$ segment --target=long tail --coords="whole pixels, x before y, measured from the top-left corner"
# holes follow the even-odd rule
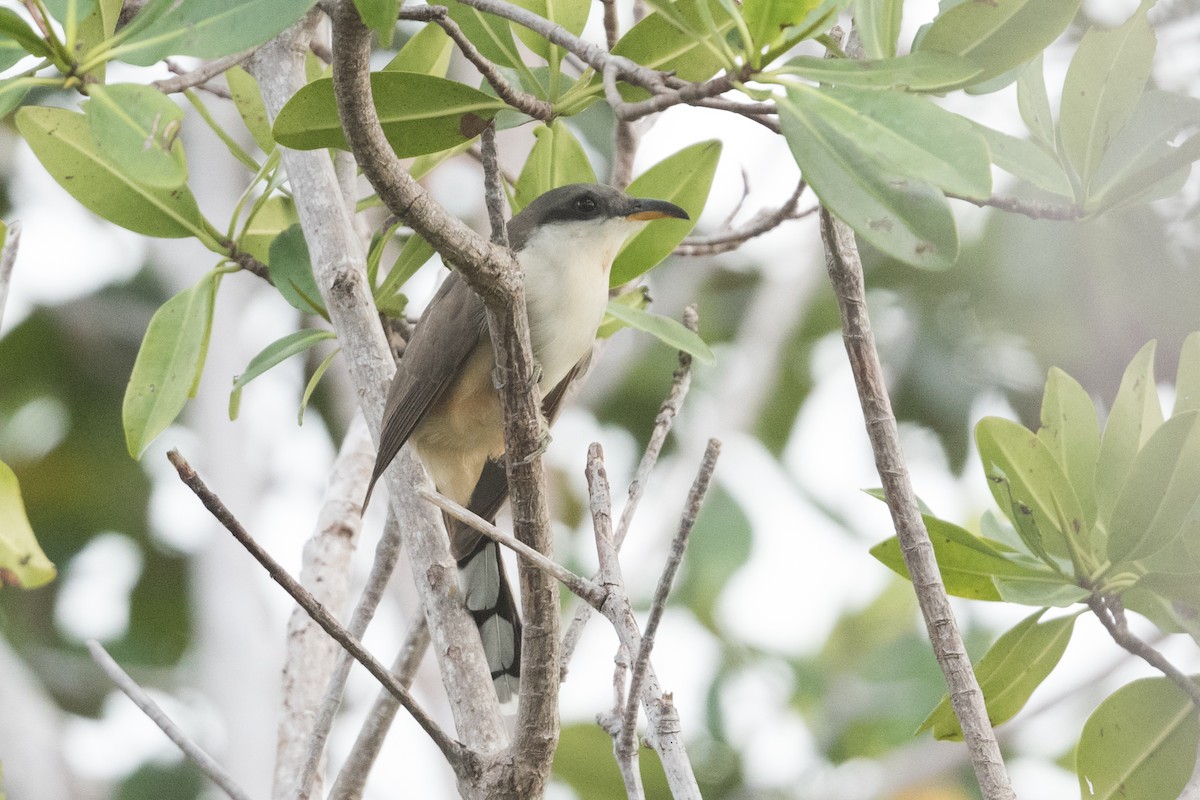
[[[496,692],[501,703],[507,703],[517,695],[520,673],[521,626],[513,595],[507,579],[498,544],[481,537],[475,548],[457,561],[466,607],[473,617],[479,631]]]

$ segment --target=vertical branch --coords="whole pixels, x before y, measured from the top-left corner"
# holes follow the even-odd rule
[[[2,250],[0,250],[0,327],[2,327],[3,317],[13,270],[18,250],[21,231],[20,222],[13,222],[8,226],[7,233]]]
[[[485,181],[485,199],[491,230],[491,241],[502,247],[508,247],[507,228],[503,211],[504,199],[503,182],[498,163],[498,155],[496,141],[495,124],[493,120],[486,125],[481,136],[481,155]]]
[[[841,315],[844,342],[852,368],[869,437],[893,522],[936,656],[948,686],[952,707],[961,725],[976,775],[986,800],[1016,800],[986,710],[983,697],[959,632],[915,497],[900,446],[897,429],[867,312],[862,266],[853,231],[824,208],[820,212],[821,232],[825,247],[827,268]]]

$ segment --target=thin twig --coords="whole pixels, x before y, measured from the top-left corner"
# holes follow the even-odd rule
[[[461,744],[450,737],[419,707],[405,689],[386,668],[371,655],[324,607],[254,540],[219,498],[204,483],[177,450],[168,451],[168,457],[181,479],[197,496],[208,510],[267,571],[270,576],[333,638],[348,651],[383,685],[395,696],[452,764],[459,764],[467,754]]]
[[[371,768],[381,749],[385,737],[400,705],[390,692],[381,688],[330,791],[329,800],[359,800]],[[410,687],[421,660],[430,642],[429,631],[424,617],[418,614],[393,662],[391,672],[405,688]]]
[[[0,327],[2,327],[4,312],[16,258],[18,253],[21,231],[21,224],[15,221],[8,225],[7,232],[2,250],[0,250]]]
[[[1078,206],[1059,203],[1051,203],[1027,200],[1011,195],[997,195],[984,199],[968,197],[948,192],[947,197],[963,200],[980,207],[991,207],[1008,212],[1021,214],[1033,219],[1043,219],[1059,221],[1076,221],[1084,215],[1084,210]]]
[[[232,800],[250,800],[250,795],[240,788],[233,779],[214,759],[176,725],[145,691],[123,670],[97,640],[87,640],[87,646],[93,659],[111,681],[176,744],[184,755],[190,760]]]
[[[490,523],[456,502],[434,491],[418,490],[420,495],[454,518],[466,524],[490,539],[506,547],[564,585],[567,589],[593,607],[598,609],[604,600],[604,590],[594,582],[578,575]]]
[[[267,265],[263,263],[246,251],[239,249],[236,242],[232,240],[222,240],[221,244],[228,249],[227,257],[243,269],[255,275],[270,284],[274,285]]]
[[[175,73],[174,77],[151,82],[151,86],[165,94],[178,93],[194,87],[202,88],[226,99],[230,97],[228,91],[218,87],[209,87],[204,84],[242,62],[255,52],[256,47],[202,63],[199,67],[189,71],[183,71],[168,59],[167,66]]]
[[[824,208],[820,215],[828,272],[840,312],[844,344],[847,351],[878,472],[884,487],[886,500],[933,648],[947,684],[953,709],[960,722],[984,800],[1015,800],[1001,753],[987,715],[982,694],[954,616],[915,497],[899,441],[898,432],[867,311],[863,270],[853,231]]]
[[[799,200],[808,185],[802,179],[791,197],[776,210],[762,210],[740,227],[734,228],[727,227],[715,233],[703,236],[688,236],[674,251],[674,255],[689,256],[710,255],[732,251],[751,239],[773,230],[784,222],[809,216],[820,210],[818,205],[801,211],[797,210]]]
[[[1122,603],[1119,598],[1112,596],[1102,596],[1093,594],[1088,600],[1088,604],[1115,642],[1127,651],[1161,672],[1187,694],[1195,706],[1200,710],[1200,685],[1172,664],[1157,650],[1135,635],[1129,630]]]
[[[496,245],[507,248],[509,244],[504,212],[504,193],[501,173],[499,168],[495,126],[494,121],[488,123],[482,132],[480,146],[481,161],[484,171],[485,193],[485,204],[487,209],[491,231],[491,241]]]
[[[659,410],[645,451],[628,489],[628,496],[614,538],[615,545],[619,551],[627,534],[635,511],[643,495],[648,478],[656,463],[675,419],[690,388],[692,355],[680,350],[678,357],[678,364],[673,374],[671,387]],[[565,680],[570,661],[582,635],[583,630],[592,613],[591,606],[579,606],[564,636],[561,679]],[[697,329],[698,317],[694,306],[690,306],[684,311],[683,324],[695,333]]]
[[[634,750],[639,697],[642,683],[645,677],[659,624],[663,615],[676,572],[682,562],[688,538],[693,528],[708,489],[720,452],[720,441],[711,438],[708,443],[696,477],[689,493],[677,533],[673,540],[667,561],[656,588],[649,615],[633,665],[627,702],[622,719],[620,736],[617,741],[618,749]]]

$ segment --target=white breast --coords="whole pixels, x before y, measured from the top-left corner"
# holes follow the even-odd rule
[[[543,372],[540,388],[544,394],[554,387],[580,359],[589,353],[608,300],[609,276],[613,258],[625,240],[645,224],[619,218],[596,222],[564,222],[543,226],[530,239],[518,255],[525,277],[526,296],[532,347]]]

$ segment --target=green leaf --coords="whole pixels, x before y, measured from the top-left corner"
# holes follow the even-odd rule
[[[1193,332],[1187,336],[1181,348],[1176,379],[1176,397],[1173,415],[1178,415],[1188,411],[1200,409],[1200,332]]]
[[[407,157],[437,152],[474,139],[505,105],[502,101],[458,82],[421,74],[402,72],[377,72],[370,75],[374,100],[384,132],[399,157]],[[347,148],[333,95],[332,79],[324,78],[305,85],[293,96],[280,112],[274,123],[273,138],[280,144],[297,149]]]
[[[194,286],[179,293],[166,302],[153,315],[138,353],[125,394],[122,413],[127,449],[133,458],[138,459],[152,441],[175,420],[190,396],[194,396],[194,388],[202,372],[209,334],[217,279],[211,273]]]
[[[991,0],[987,2],[962,2],[939,14],[914,49],[918,51],[937,51],[964,56],[978,65],[983,70],[974,80],[979,83],[989,80],[1025,63],[1049,46],[1069,25],[1080,5],[1080,0]]]
[[[0,460],[0,586],[14,586],[29,589],[37,588],[50,582],[56,575],[55,566],[46,556],[39,545],[27,517],[17,477],[8,465]]]
[[[660,10],[647,16],[625,33],[612,49],[613,54],[626,57],[650,69],[673,72],[683,80],[697,82],[709,79],[723,66],[723,61],[712,46],[714,40],[732,28],[735,22],[718,6],[721,22],[718,31],[707,31],[703,21],[704,14],[700,9],[700,3],[709,0],[678,0],[670,6],[685,27],[681,28]],[[622,94],[628,100],[639,100],[648,97],[648,92],[642,88],[622,86]],[[685,28],[706,32],[698,36]],[[600,85],[600,76],[595,76],[595,84]]]
[[[53,18],[62,24],[67,42],[73,43],[76,39],[79,27],[83,20],[95,10],[96,0],[46,0],[46,6]]]
[[[1194,768],[1200,735],[1200,721],[1187,694],[1167,678],[1147,678],[1131,682],[1106,698],[1085,723],[1076,752],[1076,765],[1082,796],[1085,800],[1120,800],[1127,798],[1177,798],[1187,782]]]
[[[514,4],[551,21],[577,36],[581,35],[587,22],[591,8],[591,0],[514,0]],[[512,24],[511,26],[516,35],[530,50],[544,59],[550,60],[552,44],[542,36],[523,26]]]
[[[8,8],[0,8],[0,71],[7,69],[28,55],[46,58],[49,54],[49,50],[44,40],[14,11]]]
[[[1031,695],[1058,663],[1070,640],[1076,614],[1039,623],[1046,609],[1041,609],[1019,623],[1000,637],[977,664],[974,670],[982,689],[991,725],[998,725],[1012,718],[1026,703]],[[944,696],[939,704],[920,726],[918,732],[930,729],[938,740],[962,740],[962,731],[951,707],[948,696]]]
[[[434,252],[434,248],[419,234],[413,233],[405,243],[383,282],[375,294],[377,302],[387,300],[394,296],[408,279],[417,272],[419,268],[429,261]]]
[[[354,4],[364,24],[378,33],[382,44],[386,47],[390,46],[394,34],[398,13],[403,0],[354,0]]]
[[[1149,201],[1159,196],[1152,193],[1165,181],[1177,175],[1186,177],[1193,161],[1200,157],[1200,99],[1149,89],[1140,96],[1135,113],[1110,143],[1093,177],[1088,199],[1088,206],[1098,211]]]
[[[0,80],[0,118],[7,116],[11,111],[19,106],[30,89],[39,84],[41,79],[26,77],[16,77]]]
[[[1004,577],[997,577],[993,580],[1003,602],[1040,607],[1059,607],[1066,608],[1082,601],[1091,593],[1062,576],[1054,575],[1039,579],[1015,579]]]
[[[156,18],[133,33],[114,50],[114,56],[135,65],[149,66],[171,55],[187,55],[210,59],[232,54],[264,43],[304,16],[317,0],[157,0]]]
[[[306,351],[321,341],[336,338],[336,334],[327,330],[314,329],[296,331],[273,342],[251,359],[244,372],[237,376],[233,383],[229,403],[229,414],[231,421],[237,418],[242,390],[253,380],[292,356]]]
[[[983,125],[976,124],[975,128],[984,138],[992,157],[992,163],[1009,174],[1027,181],[1038,188],[1065,198],[1074,199],[1075,192],[1071,185],[1071,181],[1056,158],[1040,146],[1028,140],[1015,137]]]
[[[561,119],[555,119],[550,125],[540,124],[533,130],[536,140],[516,183],[513,213],[517,213],[540,195],[551,189],[574,183],[596,183],[596,176],[580,143]]]
[[[290,305],[304,313],[314,313],[324,317],[326,314],[312,269],[308,248],[301,228],[298,223],[290,226],[276,237],[269,248],[268,267],[271,278],[279,292]]]
[[[606,311],[607,315],[626,325],[651,334],[664,343],[676,350],[687,352],[705,364],[715,363],[715,355],[699,336],[674,319],[615,301],[609,301]]]
[[[903,0],[853,0],[851,4],[852,15],[864,50],[869,59],[882,59],[896,56],[896,48],[899,37],[902,17]]]
[[[408,40],[393,59],[384,67],[384,71],[395,71],[420,73],[444,78],[447,73],[454,47],[453,41],[438,24],[427,24]]]
[[[931,51],[874,60],[798,56],[776,71],[788,74],[795,74],[815,82],[839,86],[869,89],[892,89],[911,92],[941,92],[964,84],[981,71],[974,63],[960,56]]]
[[[76,49],[80,53],[90,53],[102,43],[113,37],[124,0],[100,0],[93,11],[81,21],[79,26]],[[85,75],[93,79],[94,84],[104,84],[106,80],[107,62],[100,60]]]
[[[521,51],[517,49],[508,20],[491,14],[485,14],[463,3],[447,3],[446,7],[450,14],[450,18],[456,22],[466,36],[485,58],[501,67],[515,67],[521,63]]]
[[[270,121],[256,80],[245,70],[239,66],[235,66],[226,71],[225,76],[230,93],[240,116],[255,142],[264,153],[271,153],[276,144],[272,136]]]
[[[170,189],[147,186],[132,179],[116,164],[102,153],[92,137],[88,122],[84,115],[62,109],[43,107],[24,107],[16,115],[17,127],[43,166],[65,190],[88,209],[116,224],[143,235],[170,238],[195,236],[212,248],[217,247],[208,233],[194,197],[186,186]]]
[[[905,140],[911,131],[905,122],[899,131],[889,127],[890,114],[877,119],[867,116],[829,91],[795,85],[778,101],[782,131],[809,186],[816,192],[823,204],[881,251],[914,266],[939,269],[951,267],[958,254],[957,230],[948,203],[939,191],[922,181],[910,177],[912,165],[895,159],[924,150],[931,140],[950,140],[954,161],[970,157],[962,148],[975,149],[968,140],[945,132],[936,135],[937,128],[923,128],[916,142]],[[921,98],[895,93],[872,93],[887,98],[884,105],[903,106],[910,100],[924,102]],[[939,171],[953,170],[940,153],[927,152],[918,158],[924,164],[941,161]],[[986,168],[987,150],[979,136],[971,134],[977,141]],[[906,114],[909,124],[924,113]],[[880,151],[886,140],[890,158]],[[954,116],[942,111],[947,119]]]
[[[1054,148],[1056,139],[1055,126],[1044,79],[1043,54],[1039,54],[1019,72],[1017,83],[1017,94],[1019,111],[1024,122],[1037,141],[1048,147]]]
[[[1002,599],[993,579],[998,576],[1020,579],[1048,579],[1053,576],[1044,570],[1031,567],[1013,560],[997,543],[992,543],[952,523],[927,514],[922,514],[946,590],[951,595],[977,600],[998,601]],[[898,538],[894,536],[870,548],[870,554],[905,579],[910,579]]]
[[[1104,429],[1096,471],[1096,493],[1098,504],[1098,520],[1107,524],[1137,454],[1163,421],[1154,378],[1155,341],[1151,341],[1141,348],[1125,370],[1118,392]]]
[[[1180,536],[1189,518],[1200,509],[1200,411],[1190,411],[1167,420],[1159,427],[1136,455],[1112,513],[1108,538],[1108,558],[1118,564],[1144,558],[1164,548]]]
[[[1069,557],[1068,536],[1082,545],[1087,542],[1087,528],[1080,502],[1058,463],[1047,446],[1032,432],[1017,423],[997,417],[986,417],[976,425],[975,437],[981,461],[994,499],[1014,525],[1031,552],[1052,564],[1046,555]],[[1070,529],[1062,530],[1064,522]]]
[[[337,355],[342,351],[340,347],[332,351],[318,366],[314,371],[307,384],[303,393],[299,407],[298,414],[298,425],[303,425],[304,414],[311,396],[319,384],[321,379],[332,363]]]
[[[278,235],[298,221],[293,201],[287,197],[277,195],[267,199],[257,206],[253,216],[248,222],[238,242],[238,247],[264,264],[269,264],[269,248]]]
[[[707,201],[715,172],[722,150],[722,144],[717,140],[706,140],[686,147],[654,165],[632,181],[627,190],[630,196],[671,201],[689,213],[690,219],[665,219],[654,221],[628,240],[615,259],[611,272],[610,286],[620,286],[642,275],[669,255],[694,227]]]
[[[1095,472],[1100,448],[1101,436],[1096,410],[1088,394],[1078,382],[1061,370],[1051,367],[1044,392],[1040,415],[1041,427],[1036,435],[1059,465],[1079,500],[1086,526],[1092,526],[1096,518]]]
[[[781,38],[787,29],[799,24],[815,9],[821,5],[821,0],[744,0],[741,6],[741,13],[751,37],[751,42],[746,44],[757,51],[769,46]]]
[[[152,187],[170,189],[183,185],[187,178],[187,167],[181,142],[177,139],[184,111],[168,97],[150,86],[138,84],[96,85],[89,87],[89,98],[83,104],[96,148],[131,180]]]
[[[1066,75],[1060,109],[1059,128],[1063,154],[1079,176],[1083,187],[1081,202],[1087,197],[1091,181],[1109,144],[1132,116],[1150,74],[1156,41],[1144,12],[1138,12],[1119,28],[1109,31],[1089,30],[1080,42]]]

